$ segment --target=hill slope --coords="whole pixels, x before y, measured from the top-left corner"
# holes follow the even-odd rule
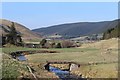
[[[119,37],[120,39],[120,32],[119,34],[120,30],[120,21],[117,26],[114,28],[112,28],[108,29],[105,33],[104,31],[103,39],[105,39],[115,38]]]
[[[22,34],[23,41],[24,40],[28,40],[35,39],[39,39],[41,37],[34,32],[30,30],[24,26],[20,24],[15,22],[15,26],[16,30]],[[0,19],[0,33],[2,34],[1,34],[0,35],[0,37],[3,33],[3,36],[4,35],[8,32],[6,31],[10,29],[6,26],[10,26],[12,24],[11,21],[3,19]],[[3,24],[3,29],[2,27]]]
[[[96,22],[83,22],[75,23],[63,24],[51,26],[50,27],[35,29],[31,31],[42,33],[40,34],[44,35],[48,35],[59,34],[64,36],[68,35],[66,36],[71,36],[75,37],[80,36],[94,34],[103,33],[104,32],[108,29],[110,28],[114,28],[117,24],[117,20],[113,20],[115,21],[110,21]]]
[[[84,44],[79,48],[92,48],[105,49],[118,49],[119,48],[118,45],[118,40],[120,39],[116,38],[110,38],[112,39],[97,41],[99,42],[89,43]]]

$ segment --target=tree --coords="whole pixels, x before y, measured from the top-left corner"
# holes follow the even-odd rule
[[[47,41],[46,39],[42,39],[42,41],[40,43],[41,46],[44,47],[46,46],[44,45],[48,42]]]
[[[61,43],[57,43],[56,48],[61,48]]]
[[[2,46],[6,44],[6,38],[7,37],[3,36],[3,33],[1,37],[0,35],[0,39],[2,39],[0,41],[3,41],[1,42],[2,44],[1,43]]]
[[[55,48],[55,42],[51,42],[50,44],[51,48]]]
[[[120,29],[120,23],[118,23],[118,25],[114,28],[108,29],[105,33],[104,31],[103,38],[104,39],[117,38],[120,38],[120,33],[119,35]]]
[[[22,43],[22,39],[20,33],[18,33],[15,27],[14,23],[13,21],[11,26],[10,28],[9,26],[10,30],[6,36],[7,37],[6,42],[14,45],[18,45],[18,43]]]

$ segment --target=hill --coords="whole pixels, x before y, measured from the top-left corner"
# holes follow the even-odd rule
[[[43,35],[48,35],[46,36],[51,35],[58,34],[64,36],[76,37],[81,36],[89,35],[94,34],[102,33],[109,29],[110,28],[114,28],[117,24],[117,20],[113,20],[115,21],[109,21],[95,22],[81,22],[75,23],[63,24],[51,26],[50,27],[40,28],[32,30],[33,31],[39,33],[41,33]]]
[[[22,39],[28,41],[34,39],[38,39],[41,37],[34,32],[22,25],[18,23],[14,22],[16,30],[22,34]],[[8,25],[9,27],[12,23],[10,22],[13,22],[8,20],[2,19],[0,19],[0,33],[3,33],[1,34],[0,35],[0,36],[5,35],[7,33],[7,29],[9,31]],[[2,28],[2,26],[3,26],[3,27]]]
[[[118,49],[118,40],[120,39],[116,38],[110,38],[112,39],[97,41],[99,42],[89,43],[84,44],[79,48],[92,48],[105,49]]]
[[[117,26],[113,28],[111,28],[104,32],[103,36],[103,40],[104,39],[117,38],[120,38],[120,32],[119,34],[120,30],[120,21]]]

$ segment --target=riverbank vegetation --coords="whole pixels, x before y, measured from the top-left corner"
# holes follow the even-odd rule
[[[12,80],[16,80],[16,79],[21,78],[21,75],[22,77],[26,77],[27,78],[27,76],[29,76],[28,78],[30,78],[30,74],[29,74],[29,71],[27,70],[27,67],[25,66],[25,64],[20,63],[16,60],[14,60],[8,55],[7,54],[2,54],[2,56],[3,58],[2,58],[3,60],[2,60],[2,77],[3,79],[12,79]],[[33,78],[31,77],[31,78]]]
[[[37,78],[57,78],[57,76],[55,76],[55,74],[51,72],[49,72],[46,70],[44,68],[45,63],[40,63],[38,64],[34,63],[27,61],[29,62],[25,61],[21,62],[22,61],[17,61],[17,60],[10,57],[12,56],[8,53],[14,52],[20,50],[20,51],[24,51],[28,50],[26,51],[33,50],[39,50],[41,49],[30,48],[16,47],[15,46],[10,48],[2,48],[3,55],[1,52],[2,56],[2,60],[3,58],[2,63],[2,69],[1,67],[2,71],[2,78],[5,79],[10,79],[14,80],[19,79],[24,79],[22,78],[27,79],[28,79],[32,80],[34,77],[32,75],[29,71],[27,67],[28,64],[32,70],[33,70],[35,75],[36,75]]]

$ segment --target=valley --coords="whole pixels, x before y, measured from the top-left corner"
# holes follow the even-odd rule
[[[87,79],[98,78],[117,78],[118,74],[118,56],[119,46],[118,48],[119,35],[117,38],[113,36],[112,37],[108,39],[104,39],[102,38],[103,36],[99,34],[99,35],[94,34],[85,36],[79,37],[74,36],[74,38],[61,38],[60,34],[56,34],[53,36],[48,36],[44,35],[41,36],[33,32],[26,28],[24,28],[20,26],[18,29],[18,24],[13,22],[12,21],[11,27],[15,27],[17,29],[14,29],[17,35],[19,35],[17,39],[16,36],[10,34],[10,32],[13,29],[7,26],[8,21],[5,20],[4,24],[2,24],[1,28],[3,32],[1,36],[2,36],[3,42],[2,40],[1,54],[3,61],[2,60],[3,65],[0,69],[2,69],[2,75],[3,79],[7,78],[20,79],[20,80],[25,79],[31,79],[29,80],[36,79],[34,80],[41,79],[58,79],[58,80],[62,78],[71,78],[75,79],[78,78],[82,79],[83,78]],[[7,42],[9,37],[8,34],[12,35],[14,39],[9,42]],[[20,28],[24,29],[20,31],[19,30],[19,29]],[[20,36],[22,41],[20,43]],[[114,28],[116,28],[116,25],[114,25]],[[16,41],[16,43],[13,42],[13,40]],[[51,62],[53,62],[53,64],[48,63]],[[16,40],[14,38],[15,36]],[[29,34],[30,36],[27,35]]]
[[[34,74],[36,75],[38,79],[41,78],[58,78],[55,74],[44,69],[44,67],[46,63],[46,61],[56,61],[54,60],[61,61],[71,61],[76,62],[80,64],[86,64],[88,65],[79,66],[81,67],[70,72],[71,73],[76,75],[79,76],[82,74],[84,78],[88,78],[86,77],[93,78],[116,78],[117,76],[118,70],[117,72],[118,66],[118,50],[116,45],[116,48],[107,47],[106,49],[110,49],[109,48],[112,50],[110,51],[106,51],[105,53],[105,50],[101,50],[101,48],[89,47],[85,46],[88,48],[83,48],[84,46],[84,44],[82,48],[82,46],[78,48],[72,48],[54,49],[48,49],[30,48],[22,48],[18,47],[10,48],[3,48],[2,51],[6,54],[5,56],[3,53],[3,61],[6,61],[8,59],[11,61],[8,62],[11,64],[11,62],[12,60],[13,65],[11,65],[11,69],[15,66],[18,65],[22,65],[20,66],[23,70],[23,67],[25,71],[19,72],[19,77],[22,73],[24,77],[29,76],[28,78],[30,78],[30,74],[32,78],[33,77],[29,72],[25,66],[26,62],[26,61],[20,62],[22,61],[15,61],[15,64],[11,57],[10,59],[6,56],[7,55],[10,56],[9,53],[12,52],[19,50],[19,51],[24,50],[22,51],[31,50],[39,50],[56,51],[60,53],[38,53],[26,55],[24,56],[26,57],[28,61],[27,61],[31,68],[34,70]],[[13,73],[14,74],[17,71],[13,72],[11,71],[11,78]],[[115,39],[113,40],[117,42],[117,39]],[[93,44],[97,44],[99,43],[95,43]],[[111,41],[111,38],[110,40],[107,41]],[[8,71],[10,67],[10,66],[9,66]],[[12,69],[15,70],[15,69],[16,68]],[[16,77],[18,76],[17,74]],[[106,45],[108,45],[107,43]],[[109,70],[108,68],[109,66]]]

